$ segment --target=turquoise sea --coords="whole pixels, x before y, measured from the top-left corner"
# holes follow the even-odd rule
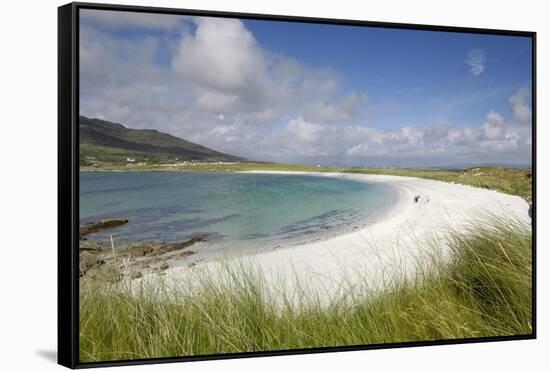
[[[367,223],[386,209],[394,197],[393,192],[385,186],[346,179],[316,176],[271,174],[231,173],[107,172],[80,173],[80,224],[110,218],[124,218],[129,220],[128,224],[89,236],[89,238],[105,239],[111,236],[119,243],[157,239],[168,241],[181,241],[197,235],[207,234],[211,243],[234,244],[270,244],[298,243],[328,235],[353,226]]]

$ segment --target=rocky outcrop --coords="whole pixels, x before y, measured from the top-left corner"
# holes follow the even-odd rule
[[[199,242],[207,241],[207,236],[203,235],[194,237],[182,242],[167,242],[156,240],[112,246],[108,243],[104,243],[94,240],[88,240],[84,239],[80,241],[80,276],[84,279],[103,279],[111,281],[118,281],[124,276],[134,279],[141,278],[146,271],[157,272],[162,272],[170,267],[170,262],[175,265],[197,253],[186,249]]]
[[[198,236],[194,237],[187,241],[179,243],[164,244],[160,247],[154,248],[148,253],[145,255],[152,256],[157,256],[162,255],[167,253],[184,249],[198,242],[202,242],[207,240],[207,236]]]
[[[83,226],[79,228],[79,238],[81,239],[88,234],[95,233],[103,229],[116,227],[122,225],[127,224],[129,220],[125,219],[107,219],[97,222],[93,222]]]

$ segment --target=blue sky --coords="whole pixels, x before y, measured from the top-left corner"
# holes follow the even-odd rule
[[[510,112],[505,100],[521,87],[531,85],[531,41],[525,37],[408,30],[367,27],[244,20],[243,22],[261,44],[274,52],[291,56],[312,65],[331,68],[343,74],[345,79],[345,89],[368,90],[371,103],[368,112],[376,118],[372,124],[383,126],[400,126],[405,120],[412,124],[425,122],[427,118],[465,124],[477,120],[492,109]],[[473,77],[465,63],[467,53],[475,49],[484,51],[487,59],[483,73]],[[388,112],[384,106],[401,107],[397,112]],[[452,107],[433,105],[439,101],[448,102]]]
[[[83,11],[81,18],[81,114],[113,120],[132,127],[156,128],[217,149],[259,160],[355,165],[439,166],[460,163],[503,162],[529,164],[531,139],[531,40],[525,37],[504,36],[268,21],[209,18],[99,11]]]

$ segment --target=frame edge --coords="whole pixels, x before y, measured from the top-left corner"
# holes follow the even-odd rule
[[[58,254],[57,301],[58,309],[57,326],[58,330],[57,337],[58,354],[57,363],[70,368],[75,368],[78,363],[78,315],[74,309],[78,304],[78,292],[76,284],[78,277],[78,256],[75,252],[74,245],[74,225],[73,221],[74,211],[73,199],[74,193],[73,171],[74,149],[74,127],[73,123],[74,109],[75,65],[75,10],[73,3],[58,7],[58,154]],[[69,226],[70,233],[66,233]]]

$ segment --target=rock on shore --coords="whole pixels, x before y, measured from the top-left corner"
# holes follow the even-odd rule
[[[106,219],[100,221],[87,224],[79,228],[79,238],[81,239],[88,234],[95,233],[103,229],[116,227],[122,225],[129,223],[127,219]]]
[[[147,271],[160,272],[196,253],[197,252],[185,249],[197,243],[207,241],[206,235],[194,237],[182,242],[172,243],[156,240],[125,244],[113,246],[109,243],[93,240],[80,240],[80,259],[80,277],[86,279],[103,279],[111,281],[117,281],[126,276],[132,279],[139,278]]]

